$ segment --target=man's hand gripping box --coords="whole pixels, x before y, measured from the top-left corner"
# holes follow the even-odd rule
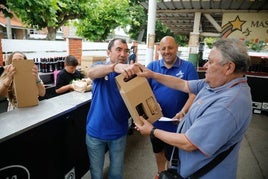
[[[144,77],[137,77],[136,75],[132,77],[127,79],[121,74],[116,77],[116,79],[117,85],[121,95],[135,123],[140,124],[142,124],[142,121],[140,120],[140,116],[142,116],[146,119],[151,123],[152,123],[157,120],[161,117],[163,116],[160,106],[157,102],[150,86],[146,78]]]

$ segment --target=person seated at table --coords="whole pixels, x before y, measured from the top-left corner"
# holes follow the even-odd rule
[[[55,90],[57,94],[63,94],[74,90],[72,83],[74,80],[78,80],[83,78],[83,74],[81,73],[76,69],[78,65],[78,61],[75,56],[69,55],[65,58],[64,66],[65,65],[64,69],[59,72],[57,76],[56,85]]]
[[[13,60],[27,60],[27,59],[26,55],[21,52],[17,51],[15,51],[9,56],[6,62],[7,65],[4,67],[4,71],[1,76],[1,88],[4,88],[2,92],[2,89],[0,90],[1,92],[0,96],[6,96],[8,101],[8,107],[7,111],[10,111],[16,108],[17,106],[17,99],[15,95],[15,91],[13,82],[14,76],[15,72],[16,74],[16,70],[15,68],[12,64]],[[36,85],[38,89],[38,96],[42,96],[41,97],[45,96],[46,91],[42,81],[39,76],[38,73],[38,68],[35,64],[32,69],[32,73],[34,77],[36,80]]]

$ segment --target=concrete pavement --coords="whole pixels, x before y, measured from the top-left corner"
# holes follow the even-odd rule
[[[254,114],[252,121],[246,133],[241,146],[239,157],[239,162],[237,175],[237,179],[268,179],[268,114]],[[128,136],[127,146],[125,158],[124,179],[153,179],[156,172],[156,166],[154,156],[152,151],[150,142],[148,136],[141,136],[136,130],[132,135]],[[105,173],[107,173],[109,162],[108,156],[107,154],[105,165]],[[81,179],[90,179],[89,172]]]
[[[253,118],[248,130],[247,131],[243,140],[243,142],[240,149],[239,162],[237,176],[238,179],[267,179],[268,177],[268,118],[267,114],[265,115],[253,114]]]

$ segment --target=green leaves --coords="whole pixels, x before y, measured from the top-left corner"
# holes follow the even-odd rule
[[[103,41],[107,39],[108,35],[112,33],[114,29],[120,26],[123,28],[130,27],[128,33],[132,39],[146,41],[146,35],[141,34],[146,34],[147,26],[147,10],[139,3],[146,0],[9,0],[7,4],[11,11],[15,13],[22,21],[25,24],[30,27],[37,27],[40,29],[47,28],[49,35],[48,33],[47,40],[55,40],[57,30],[62,26],[72,22],[77,28],[77,35],[92,41]],[[174,34],[157,20],[156,27],[156,42],[158,42],[163,36],[168,35],[174,36],[176,39],[181,40],[180,45],[188,44],[188,37]],[[138,39],[138,37],[143,37],[142,39]]]
[[[119,26],[124,27],[128,24],[129,24],[131,19],[128,17],[130,17],[128,11],[129,5],[127,0],[112,0],[114,1],[106,0],[99,0],[92,6],[93,8],[88,10],[86,18],[82,19],[77,23],[76,24],[77,30],[77,34],[89,40],[94,41],[101,41],[105,40],[112,30]]]
[[[8,5],[11,11],[13,11],[22,21],[24,23],[31,27],[36,26],[40,27],[38,29],[44,28],[48,28],[50,33],[56,33],[57,29],[72,19],[83,18],[85,17],[92,1],[92,4],[98,0],[13,0],[8,2]],[[48,37],[53,37],[54,39],[55,35],[48,35]],[[54,40],[53,38],[48,40]]]

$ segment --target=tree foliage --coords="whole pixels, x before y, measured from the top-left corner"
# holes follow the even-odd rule
[[[86,12],[90,9],[91,2],[94,2],[98,0],[12,0],[7,3],[10,9],[26,24],[30,27],[38,27],[39,29],[43,28],[47,28],[48,32],[47,40],[55,40],[57,30],[69,20],[72,19],[83,18],[86,16]]]
[[[48,32],[47,40],[55,40],[57,30],[71,20],[75,20],[74,23],[77,28],[77,35],[92,41],[102,41],[106,40],[109,34],[117,27],[125,27],[129,25],[130,29],[127,33],[131,36],[129,37],[134,40],[146,42],[147,26],[147,10],[141,4],[144,0],[67,0],[11,0],[7,2],[6,6],[20,18],[24,24],[26,24],[30,27],[39,28],[37,29],[47,28]],[[155,30],[156,37],[155,41],[159,42],[161,38],[167,35],[173,36],[182,47],[188,43],[188,37],[186,36],[175,34],[173,33],[158,20],[156,23],[156,32]],[[1,11],[5,12],[5,9]]]
[[[129,8],[132,10],[130,14],[132,20],[131,23],[131,27],[129,31],[129,36],[130,34],[131,39],[136,39],[140,41],[146,42],[147,26],[148,13],[147,9],[143,7],[140,3],[146,1],[144,0],[130,0],[131,7]],[[175,34],[172,32],[164,25],[158,20],[156,21],[155,34],[155,42],[159,42],[164,36],[173,36],[176,40],[177,43],[181,46],[187,46],[189,37],[185,35]],[[141,36],[141,32],[143,32],[142,38]]]
[[[147,24],[147,10],[143,7],[137,2],[130,1],[132,2],[130,8],[130,13],[129,15],[131,19],[130,25],[130,29],[128,33],[131,39],[135,39],[138,41],[146,41],[146,35],[143,34],[146,34]]]
[[[129,13],[128,14],[129,7],[128,0],[112,0],[114,1],[106,0],[99,0],[94,4],[94,8],[90,11],[87,12],[86,18],[82,19],[81,19],[76,23],[75,24],[77,27],[77,34],[80,36],[84,37],[86,39],[93,41],[102,41],[106,39],[108,35],[112,32],[112,30],[119,26],[124,27],[130,22]]]
[[[204,41],[209,48],[212,48],[213,43],[218,39],[215,37],[207,37],[203,39],[205,40]]]
[[[9,10],[9,8],[7,4],[6,0],[2,0],[0,4],[0,10],[5,16],[6,17],[12,17],[13,15]]]

